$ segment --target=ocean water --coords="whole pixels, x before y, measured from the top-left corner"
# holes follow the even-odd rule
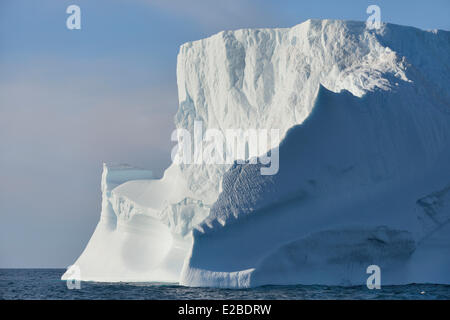
[[[363,286],[346,287],[334,286],[268,286],[239,290],[231,289],[195,288],[184,287],[174,284],[148,283],[107,283],[81,282],[81,288],[69,290],[65,281],[59,280],[65,269],[0,269],[0,299],[132,299],[241,299],[352,299],[394,299],[398,300],[411,299],[450,299],[450,285],[418,284],[395,286],[384,286],[379,290],[370,290]]]

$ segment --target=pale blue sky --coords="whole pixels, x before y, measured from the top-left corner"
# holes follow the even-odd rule
[[[101,165],[103,161],[123,162],[152,169],[160,174],[170,161],[172,120],[177,108],[176,79],[175,75],[177,50],[182,43],[206,37],[221,30],[251,27],[289,27],[311,18],[363,20],[367,18],[366,9],[369,4],[380,5],[383,21],[429,29],[450,29],[450,0],[409,1],[310,1],[190,0],[51,0],[1,0],[0,6],[0,267],[64,267],[74,262],[84,248],[98,221],[100,210],[100,185]],[[80,5],[82,13],[82,29],[69,31],[66,27],[66,8],[71,4]]]

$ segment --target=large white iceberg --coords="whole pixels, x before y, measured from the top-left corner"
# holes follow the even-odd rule
[[[105,166],[102,178],[102,209],[100,221],[85,250],[75,263],[80,268],[82,280],[105,281],[169,281],[191,286],[246,287],[268,284],[365,284],[367,266],[374,264],[381,266],[383,283],[396,284],[414,282],[450,283],[450,38],[450,31],[423,31],[415,28],[386,24],[372,31],[361,22],[326,20],[309,20],[299,25],[286,29],[250,29],[222,32],[206,39],[185,44],[180,49],[177,68],[179,108],[175,118],[176,126],[192,131],[195,121],[202,121],[206,129],[280,129],[279,172],[274,175],[260,175],[260,164],[205,165],[171,165],[160,180],[152,179],[151,172],[124,166]]]

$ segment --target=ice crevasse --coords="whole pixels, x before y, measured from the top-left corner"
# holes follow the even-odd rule
[[[224,31],[205,39],[184,44],[180,49],[177,64],[179,109],[175,117],[176,127],[193,131],[194,121],[201,121],[206,129],[280,129],[279,170],[276,175],[260,175],[260,164],[205,165],[170,165],[162,179],[153,179],[151,171],[124,166],[104,165],[102,180],[102,209],[99,223],[86,248],[74,264],[80,268],[82,279],[96,281],[145,281],[176,282],[184,285],[241,288],[269,284],[307,284],[350,285],[366,283],[366,267],[374,263],[381,267],[383,284],[395,284],[427,282],[450,284],[450,46],[450,32],[438,30],[428,31],[390,24],[371,30],[362,22],[331,20],[309,20],[291,28]]]

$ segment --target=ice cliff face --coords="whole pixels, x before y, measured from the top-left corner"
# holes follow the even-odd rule
[[[310,113],[317,95],[319,84],[334,92],[346,90],[359,97],[366,92],[378,88],[386,90],[394,86],[397,81],[405,80],[406,61],[379,39],[381,34],[390,33],[386,27],[378,33],[365,30],[364,23],[336,21],[309,21],[288,29],[270,29],[225,31],[203,40],[185,44],[180,49],[177,72],[180,107],[176,117],[177,127],[192,129],[194,120],[202,120],[207,128],[218,128],[223,131],[229,128],[276,128],[281,130],[281,136],[294,125],[302,122]],[[183,171],[193,191],[213,203],[217,197],[221,179],[204,179],[202,175],[197,175],[198,167],[191,167]],[[211,167],[202,169],[209,171],[213,175],[221,175],[226,168]]]
[[[450,33],[443,31],[430,32],[388,24],[377,30],[368,30],[362,22],[309,20],[292,28],[244,30],[222,32],[209,38],[183,45],[178,56],[177,72],[180,107],[175,118],[176,126],[192,131],[194,121],[202,121],[206,129],[281,129],[280,171],[274,176],[260,176],[259,165],[244,164],[224,165],[172,165],[161,180],[152,180],[148,172],[129,168],[105,166],[102,181],[103,197],[101,219],[87,247],[75,264],[80,265],[83,280],[112,281],[171,281],[200,286],[245,287],[266,284],[312,283],[335,284],[360,284],[365,282],[367,265],[374,264],[381,266],[384,283],[426,282],[450,283],[446,270],[450,270],[450,178],[445,173],[450,171],[450,57]]]

